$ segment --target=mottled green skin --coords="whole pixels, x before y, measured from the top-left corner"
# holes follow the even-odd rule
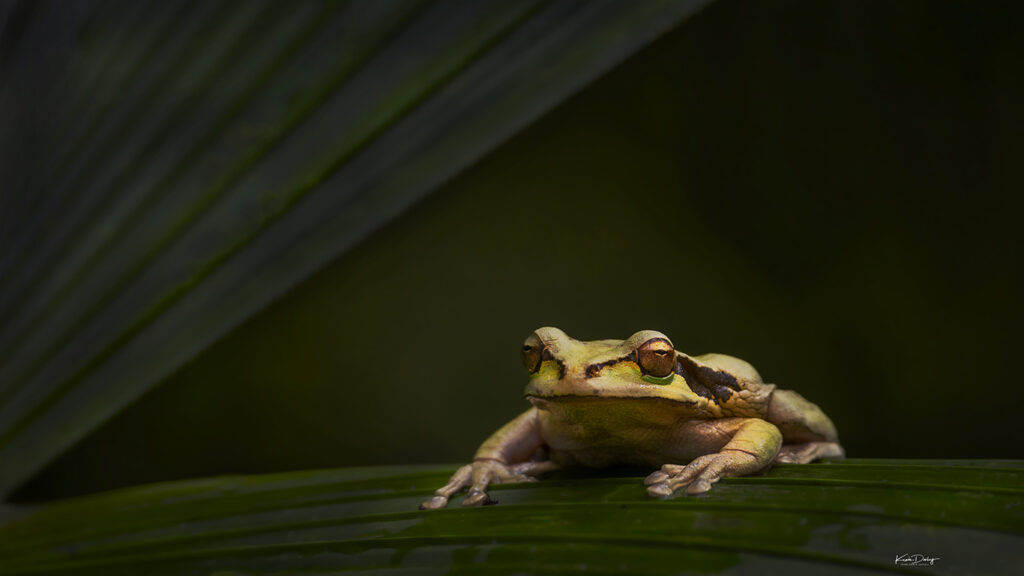
[[[667,496],[686,485],[688,494],[704,492],[722,477],[756,473],[776,461],[806,463],[820,457],[843,456],[834,425],[819,408],[796,393],[764,383],[757,371],[745,361],[727,355],[709,354],[692,357],[674,350],[665,334],[643,330],[625,340],[577,341],[556,328],[540,328],[526,341],[524,359],[531,376],[524,392],[533,407],[497,431],[478,449],[474,463],[461,468],[424,508],[443,507],[451,495],[468,484],[472,487],[464,505],[487,504],[486,486],[492,483],[533,480],[532,474],[565,466],[605,467],[613,464],[662,467],[646,479],[650,495]],[[640,350],[653,342],[664,349],[659,359]],[[670,374],[644,373],[663,370],[656,367],[672,365]]]

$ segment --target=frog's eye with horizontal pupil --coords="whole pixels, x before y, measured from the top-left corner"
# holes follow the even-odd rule
[[[521,350],[521,356],[524,367],[531,373],[537,372],[541,364],[545,347],[543,343],[536,334],[531,334],[524,343]]]
[[[656,338],[643,343],[637,350],[638,362],[644,374],[660,378],[669,376],[674,370],[676,362],[676,355],[673,347],[666,339]]]

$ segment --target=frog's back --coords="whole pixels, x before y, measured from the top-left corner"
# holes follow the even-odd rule
[[[718,371],[734,376],[737,380],[739,385],[748,384],[754,385],[763,384],[763,380],[757,370],[749,363],[739,358],[729,355],[714,353],[710,353],[691,357],[699,363]]]

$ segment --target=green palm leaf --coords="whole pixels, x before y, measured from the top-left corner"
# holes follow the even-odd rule
[[[535,484],[497,486],[493,492],[500,506],[419,511],[416,506],[446,479],[452,468],[422,467],[344,469],[250,477],[232,477],[140,487],[14,512],[20,517],[0,530],[0,574],[270,574],[367,572],[374,573],[621,573],[668,574],[737,571],[820,574],[1021,574],[1024,562],[1017,549],[1024,530],[1024,461],[851,460],[811,465],[780,465],[764,476],[725,479],[707,495],[660,501],[647,498],[640,477],[558,477]],[[917,553],[939,558],[932,567],[896,566],[896,555]]]
[[[82,4],[73,18],[39,7],[40,29],[68,27],[66,53],[74,55],[73,75],[41,92],[3,89],[4,109],[31,109],[39,123],[4,131],[4,150],[26,150],[24,161],[6,160],[4,208],[4,248],[0,271],[0,461],[19,464],[0,467],[0,494],[6,494],[76,441],[246,319],[579,88],[705,4],[707,0],[420,2],[264,2],[114,3]],[[10,61],[7,87],[32,85],[53,35],[27,33]],[[40,141],[26,147],[13,143],[29,134],[61,134],[59,141]]]

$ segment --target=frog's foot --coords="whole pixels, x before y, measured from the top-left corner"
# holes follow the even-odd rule
[[[538,481],[533,475],[556,469],[557,465],[548,461],[540,462],[526,462],[513,465],[508,465],[496,460],[480,459],[458,469],[446,485],[436,491],[433,497],[421,505],[419,509],[436,509],[445,507],[452,495],[469,486],[468,496],[462,502],[462,506],[475,506],[497,504],[496,500],[491,499],[486,492],[487,487],[492,484],[516,482],[533,482]]]
[[[838,443],[832,442],[806,442],[806,443],[783,445],[780,450],[778,455],[776,461],[780,463],[791,463],[804,464],[820,458],[842,458],[845,454],[843,449]]]
[[[710,491],[711,485],[723,477],[744,475],[757,471],[763,467],[760,459],[749,453],[737,450],[724,449],[720,452],[701,456],[686,465],[665,464],[660,470],[649,475],[645,481],[649,495],[661,498],[669,497],[677,490],[686,485],[686,494],[698,494]]]

